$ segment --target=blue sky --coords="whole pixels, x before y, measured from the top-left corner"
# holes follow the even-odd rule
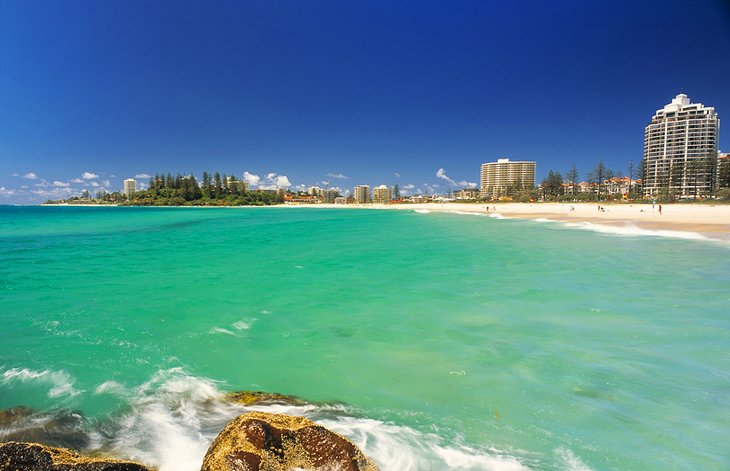
[[[582,178],[600,158],[619,172],[642,159],[643,130],[653,114],[682,90],[694,101],[715,107],[721,117],[730,115],[730,5],[718,0],[448,2],[354,1],[247,1],[213,2],[109,0],[103,1],[65,1],[3,0],[0,4],[0,203],[38,202],[90,189],[121,190],[123,178],[161,172],[201,174],[204,170],[259,178],[259,185],[324,185],[350,188],[358,184],[398,184],[403,188],[440,191],[479,181],[479,164],[501,158],[537,161],[539,180],[551,169],[564,173],[575,162]]]

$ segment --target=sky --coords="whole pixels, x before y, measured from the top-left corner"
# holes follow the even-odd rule
[[[338,187],[345,191],[359,184],[399,186],[404,193],[442,193],[479,183],[480,164],[502,158],[537,161],[538,182],[551,170],[565,173],[574,163],[583,179],[601,158],[612,169],[625,174],[631,161],[638,165],[643,154],[643,131],[654,113],[681,92],[730,118],[730,4],[729,0],[564,1],[306,1],[64,0],[0,0],[0,204],[35,203],[101,189],[121,191],[124,178],[136,178],[142,186],[151,174],[219,172],[246,179],[260,187]],[[721,128],[720,147],[730,150],[730,135],[724,139]]]

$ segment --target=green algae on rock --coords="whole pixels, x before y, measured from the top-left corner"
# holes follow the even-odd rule
[[[242,415],[231,421],[218,436],[207,451],[201,471],[283,471],[293,469],[336,469],[344,471],[377,471],[377,467],[349,440],[303,417],[299,417],[259,412],[251,412]]]
[[[236,392],[229,393],[224,397],[229,401],[234,402],[245,406],[256,405],[269,405],[273,404],[292,405],[305,405],[306,402],[295,396],[285,395],[277,393],[271,393],[259,391],[238,391]]]

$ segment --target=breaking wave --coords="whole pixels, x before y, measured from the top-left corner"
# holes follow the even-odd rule
[[[450,442],[435,429],[427,433],[405,426],[364,417],[356,409],[340,404],[320,404],[306,403],[245,406],[228,401],[216,381],[187,374],[181,367],[158,371],[145,383],[132,387],[110,380],[99,384],[92,394],[112,394],[124,399],[125,406],[101,418],[83,418],[74,411],[36,412],[31,422],[65,415],[77,418],[73,430],[75,442],[64,441],[57,437],[56,443],[75,443],[80,452],[105,453],[157,467],[161,471],[191,471],[199,469],[208,446],[231,419],[247,411],[260,411],[304,416],[352,440],[384,471],[479,470],[515,471],[531,469],[527,453],[510,453],[487,447],[482,449],[457,442]],[[52,377],[51,373],[12,369],[3,373],[3,382],[25,378],[29,380]],[[9,435],[21,440],[24,425],[17,424],[16,430],[10,429],[0,430],[0,439]]]
[[[14,382],[36,384],[48,387],[48,397],[53,398],[57,398],[63,396],[76,396],[81,392],[74,388],[75,380],[67,373],[63,371],[53,371],[49,370],[37,371],[24,368],[13,368],[3,372],[1,385],[9,385]]]

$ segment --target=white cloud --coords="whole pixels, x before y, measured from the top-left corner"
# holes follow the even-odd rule
[[[447,176],[444,168],[439,168],[436,174],[437,177],[446,181],[450,184],[456,186],[458,185],[456,181]]]
[[[341,173],[335,173],[329,172],[331,173],[326,174],[326,176],[337,179],[349,179],[349,177]]]
[[[145,173],[142,173],[135,175],[134,178],[145,179],[147,179],[151,178],[151,175]]]
[[[107,188],[111,186],[111,182],[109,180],[105,180],[102,182],[103,186]]]
[[[260,176],[245,171],[243,174],[243,180],[249,183],[252,187],[257,186],[259,189],[272,190],[292,187],[292,184],[286,175],[280,175],[274,172],[269,172],[263,180]]]
[[[100,186],[98,182],[91,182],[91,186],[95,188],[99,187]]]
[[[32,194],[43,197],[49,199],[62,199],[70,196],[75,191],[68,187],[55,187],[51,189],[39,189],[31,191]]]
[[[70,186],[70,184],[65,182],[57,181],[53,181],[52,185],[55,187],[66,187]]]
[[[91,172],[85,172],[82,174],[82,178],[86,180],[94,179],[99,177],[100,176]]]
[[[258,185],[260,181],[260,177],[258,175],[252,174],[247,171],[244,171],[243,176],[243,180],[248,183],[251,187]]]
[[[431,194],[435,194],[436,192],[434,187],[424,183],[424,188],[426,189],[426,193]]]
[[[287,176],[283,175],[276,175],[275,179],[275,183],[278,188],[287,188],[292,186],[292,185]]]
[[[11,196],[15,194],[15,191],[13,190],[7,189],[3,186],[4,187],[0,187],[0,196]]]
[[[304,191],[306,190],[306,186],[304,184],[300,184],[296,186],[295,189],[299,191]]]
[[[399,188],[401,188],[405,190],[410,190],[415,189],[415,185],[411,184],[406,184]]]
[[[400,178],[401,176],[400,174],[396,172],[395,174],[394,172],[394,175],[396,178]]]
[[[36,173],[30,172],[23,175],[23,178],[28,179],[34,180],[39,178]]]
[[[41,182],[33,184],[35,185],[33,186],[40,187],[48,187],[53,186],[52,184],[45,180],[41,180]]]
[[[477,186],[477,183],[472,182],[468,182],[464,180],[461,181],[457,184],[463,187],[474,188],[478,187]]]

